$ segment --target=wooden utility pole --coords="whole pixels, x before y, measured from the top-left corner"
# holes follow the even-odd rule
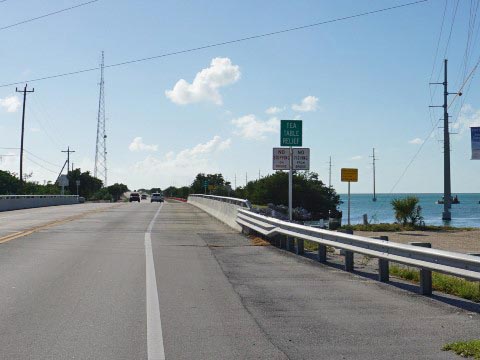
[[[21,93],[23,93],[23,106],[22,119],[21,134],[21,138],[20,159],[20,175],[19,173],[21,187],[22,185],[23,187],[23,160],[24,138],[24,130],[25,116],[26,102],[27,96],[26,98],[27,93],[32,93],[34,92],[34,88],[31,90],[27,90],[28,84],[26,84],[24,88],[24,90],[18,90],[18,88],[16,88],[16,92]]]
[[[66,151],[60,151],[63,153],[67,153],[67,176],[70,169],[70,153],[74,153],[75,151],[69,149],[69,146],[68,146]],[[73,169],[72,170],[73,172]]]

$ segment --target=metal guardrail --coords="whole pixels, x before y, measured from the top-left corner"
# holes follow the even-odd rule
[[[219,201],[237,205],[244,208],[248,209],[252,209],[251,203],[248,201],[250,200],[227,197],[199,194],[190,194],[189,197],[196,197]]]
[[[21,199],[32,199],[38,198],[36,199],[45,198],[78,198],[78,195],[0,195],[0,200]]]
[[[250,229],[267,237],[272,238],[279,234],[289,237],[285,246],[292,248],[294,244],[288,242],[297,240],[296,251],[299,255],[303,253],[303,240],[308,240],[319,244],[319,261],[326,262],[326,247],[331,246],[345,251],[345,270],[353,271],[353,254],[357,253],[374,257],[379,259],[379,281],[388,281],[388,261],[392,261],[421,269],[420,292],[426,295],[431,294],[431,270],[472,280],[480,280],[480,257],[459,253],[392,242],[332,231],[314,228],[302,225],[291,223],[257,214],[240,208],[238,212],[237,221],[242,227]]]

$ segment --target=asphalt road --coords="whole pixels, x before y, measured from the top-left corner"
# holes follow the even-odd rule
[[[143,203],[76,206],[26,210],[22,216],[19,212],[0,213],[0,268],[0,359],[409,359],[455,359],[453,354],[440,351],[443,344],[454,340],[480,338],[480,317],[477,312],[450,305],[438,298],[429,299],[404,290],[301,258],[269,246],[252,246],[250,240],[238,234],[191,205],[180,203]],[[36,232],[1,243],[5,235],[25,231],[35,227]],[[43,220],[50,227],[39,228]],[[64,219],[56,226],[54,221]]]

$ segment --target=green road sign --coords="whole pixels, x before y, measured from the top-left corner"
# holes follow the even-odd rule
[[[280,146],[302,146],[302,120],[281,120],[281,129],[280,134],[281,138],[281,142]]]

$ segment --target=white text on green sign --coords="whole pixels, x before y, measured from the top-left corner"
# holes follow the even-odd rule
[[[281,146],[302,146],[302,120],[281,120],[281,133],[280,131],[281,139]]]

